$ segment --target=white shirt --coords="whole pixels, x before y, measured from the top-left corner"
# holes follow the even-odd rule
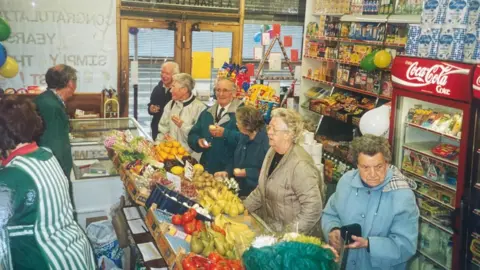
[[[218,106],[216,114],[220,118],[227,113],[229,108],[231,104],[231,102],[228,104],[224,107],[223,106],[224,110],[222,113],[222,115],[218,115],[222,107],[218,104]]]

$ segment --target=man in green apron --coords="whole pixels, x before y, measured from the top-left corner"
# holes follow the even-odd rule
[[[69,118],[66,110],[65,103],[68,99],[72,97],[76,89],[76,82],[77,78],[75,69],[67,65],[60,64],[50,68],[45,75],[46,82],[48,86],[47,90],[36,98],[35,102],[38,111],[44,122],[44,131],[38,142],[39,146],[50,148],[60,164],[67,178],[69,180],[73,164],[69,134],[70,129]]]

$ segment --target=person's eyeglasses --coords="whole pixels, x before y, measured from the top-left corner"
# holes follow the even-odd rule
[[[279,130],[275,129],[273,126],[269,125],[266,126],[267,131],[272,131],[272,133],[277,134],[275,133],[282,132],[288,132],[288,130],[287,129],[283,129]]]
[[[370,171],[372,167],[373,168],[375,172],[379,172],[383,170],[385,168],[386,164],[387,163],[383,163],[375,166],[367,166],[359,164],[358,163],[358,168],[363,171]]]
[[[218,94],[225,94],[231,92],[232,92],[232,91],[225,89],[215,89],[215,92]]]

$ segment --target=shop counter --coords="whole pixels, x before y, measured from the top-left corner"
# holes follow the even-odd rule
[[[120,179],[120,175],[115,166],[109,158],[108,153],[103,144],[104,138],[107,134],[113,130],[119,130],[123,131],[128,130],[135,136],[150,137],[142,128],[134,118],[114,118],[106,119],[71,120],[71,139],[73,162],[73,169],[70,177],[73,190],[73,199],[77,220],[81,227],[85,229],[87,219],[96,217],[109,216],[110,208],[118,202],[120,197],[125,194],[124,187]]]

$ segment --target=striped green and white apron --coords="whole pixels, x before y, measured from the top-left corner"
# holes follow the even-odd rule
[[[6,167],[16,167],[23,170],[32,177],[38,190],[38,211],[35,224],[26,226],[13,226],[7,227],[10,239],[27,235],[33,235],[39,246],[50,269],[60,270],[73,269],[86,270],[95,269],[95,263],[92,248],[85,234],[73,218],[73,210],[70,199],[68,189],[69,183],[64,174],[57,160],[53,157],[46,160],[37,159],[27,156],[16,156]]]

